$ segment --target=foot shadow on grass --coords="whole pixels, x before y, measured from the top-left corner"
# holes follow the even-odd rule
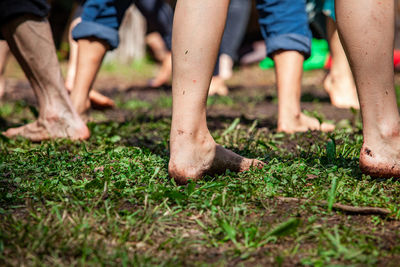
[[[138,147],[142,149],[145,149],[152,153],[157,154],[163,157],[169,157],[169,139],[171,118],[169,114],[162,114],[154,115],[147,113],[140,114],[126,113],[123,119],[118,122],[112,119],[97,123],[90,123],[89,127],[92,133],[92,138],[98,138],[98,136],[104,136],[105,139],[110,139],[118,135],[116,144],[129,147]],[[208,125],[211,132],[226,130],[238,117],[220,115],[216,116],[208,116]],[[275,129],[276,126],[272,120],[262,120],[257,124],[257,128],[264,128]],[[242,127],[249,128],[253,125],[254,121],[243,116],[240,116],[240,124]],[[248,155],[251,151],[237,151],[233,149],[238,154]],[[254,155],[254,153],[250,153],[253,156],[257,157],[261,155]]]
[[[24,124],[18,124],[12,123],[4,118],[2,117],[0,117],[0,133],[5,131],[10,128],[22,126]]]

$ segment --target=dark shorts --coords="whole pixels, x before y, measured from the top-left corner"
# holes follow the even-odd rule
[[[0,24],[6,23],[9,20],[21,15],[26,14],[34,15],[42,18],[47,16],[50,8],[46,0],[0,0]]]
[[[34,15],[42,18],[47,17],[50,9],[49,5],[47,4],[47,0],[0,0],[0,25],[1,25],[14,18],[25,14]],[[0,31],[0,40],[4,39]]]

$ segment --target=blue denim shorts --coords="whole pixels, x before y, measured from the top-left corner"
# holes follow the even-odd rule
[[[112,50],[119,46],[119,38],[118,31],[125,13],[131,4],[134,3],[139,10],[152,25],[152,28],[156,28],[160,33],[169,49],[171,48],[172,34],[173,11],[171,7],[162,0],[87,0],[84,5],[81,17],[82,21],[72,30],[72,35],[73,39],[77,40],[90,37],[94,37],[106,41]]]
[[[305,4],[305,0],[257,0],[256,6],[259,13],[259,22],[262,34],[265,40],[267,48],[267,54],[270,58],[276,51],[289,51],[287,50],[297,51],[303,54],[307,59],[310,55],[311,49],[311,40],[312,36],[308,24],[308,19]]]

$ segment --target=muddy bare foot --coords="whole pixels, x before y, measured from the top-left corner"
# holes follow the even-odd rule
[[[400,178],[400,138],[395,138],[398,140],[394,141],[382,142],[377,147],[368,146],[364,144],[361,150],[360,155],[360,162],[359,162],[361,171],[365,174],[375,178]]]
[[[322,123],[322,124],[315,118],[310,117],[302,113],[300,115],[293,119],[280,119],[280,121],[278,121],[278,127],[277,131],[280,132],[290,133],[301,132],[305,132],[309,130],[316,130],[326,132],[334,131],[335,127],[333,124],[326,123]]]
[[[326,91],[329,95],[331,100],[332,105],[339,108],[352,108],[359,109],[359,103],[355,84],[351,75],[342,75],[339,77],[334,77],[330,74],[328,74],[324,81],[324,87]]]
[[[211,175],[223,173],[228,169],[235,172],[241,172],[246,171],[253,167],[257,168],[261,168],[266,164],[258,160],[245,158],[215,143],[211,136],[209,136],[207,141],[197,143],[185,141],[179,142],[180,145],[178,150],[171,149],[171,156],[169,164],[169,174],[179,184],[185,184],[190,180],[196,181],[207,175]]]
[[[39,142],[45,140],[62,138],[74,140],[84,140],[89,138],[90,134],[89,130],[85,124],[79,119],[73,121],[72,119],[52,117],[47,119],[40,119],[40,118],[36,121],[26,125],[16,128],[12,128],[3,133],[6,136],[10,138],[19,136],[32,140],[30,141]]]
[[[214,95],[227,96],[229,92],[229,90],[224,81],[221,77],[217,76],[214,76],[211,81],[209,92],[209,96]]]

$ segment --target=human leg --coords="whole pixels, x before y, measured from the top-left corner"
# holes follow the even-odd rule
[[[360,154],[360,168],[366,174],[378,177],[400,177],[400,119],[397,106],[394,85],[393,52],[394,38],[394,1],[362,0],[336,0],[336,14],[339,33],[354,75],[359,98],[363,123],[363,132],[364,142]]]
[[[167,51],[166,54],[161,61],[161,65],[159,71],[156,76],[155,78],[150,81],[150,86],[154,88],[156,88],[166,84],[170,80],[172,73],[172,55],[170,51]]]
[[[74,84],[75,77],[76,73],[77,64],[78,52],[78,46],[77,41],[73,40],[71,32],[74,27],[81,22],[81,18],[77,17],[72,21],[70,25],[68,38],[69,42],[69,50],[70,48],[68,66],[66,77],[65,80],[65,85],[68,91],[72,91]]]
[[[77,72],[75,79],[74,85],[73,89],[71,93],[71,100],[73,105],[79,114],[84,114],[90,107],[90,103],[89,94],[94,82],[104,57],[108,49],[108,45],[103,41],[94,37],[91,37],[78,40]]]
[[[274,53],[273,57],[276,66],[275,70],[277,82],[278,96],[278,131],[287,133],[302,132],[310,130],[332,131],[335,127],[333,125],[324,123],[321,124],[316,118],[312,118],[301,112],[300,102],[301,94],[301,84],[304,56],[300,53],[296,51],[280,51]]]
[[[155,87],[153,88],[159,87],[167,83],[171,79],[172,71],[172,56],[169,47],[168,49],[164,40],[161,36],[159,32],[152,32],[146,36],[146,41],[147,45],[152,49],[153,54],[157,61],[161,62],[161,66],[159,71],[155,78],[150,81],[150,86]]]
[[[5,68],[7,64],[9,55],[10,53],[8,45],[5,41],[0,40],[0,99],[1,99],[5,92],[5,86],[6,81],[4,76]]]
[[[97,92],[91,90],[99,69],[103,60],[105,54],[108,50],[116,48],[119,43],[118,31],[124,14],[132,1],[97,0],[88,0],[84,5],[80,23],[76,25],[72,31],[72,38],[78,43],[78,47],[76,71],[76,75],[74,83],[74,87],[71,93],[71,99],[74,106],[77,110],[79,114],[85,113],[90,107],[91,102],[95,105],[102,107],[114,106],[113,101]]]
[[[356,88],[352,73],[344,50],[339,38],[335,21],[329,17],[327,19],[327,25],[328,39],[330,47],[330,52],[332,59],[332,63],[330,71],[324,81],[324,86],[329,95],[333,105],[339,108],[351,108],[359,109],[359,105]]]
[[[142,14],[143,14],[147,21],[148,26],[151,31],[157,31],[163,39],[167,51],[161,62],[161,67],[158,73],[154,79],[149,83],[153,87],[158,87],[163,85],[169,81],[171,76],[172,70],[171,48],[172,32],[173,17],[174,13],[170,5],[163,0],[136,0],[135,4]]]
[[[311,33],[308,27],[307,15],[305,9],[305,1],[277,0],[257,0],[257,8],[259,12],[259,22],[262,34],[266,42],[267,50],[268,55],[275,61],[275,67],[278,95],[278,131],[290,133],[311,130],[333,131],[334,126],[329,124],[320,124],[318,120],[307,116],[301,112],[300,102],[301,92],[301,82],[303,70],[302,66],[305,58],[309,56],[311,44]]]
[[[251,11],[251,1],[247,0],[231,0],[228,11],[227,20],[223,36],[221,43],[220,54],[221,54],[219,60],[220,64],[219,71],[219,76],[224,80],[229,79],[232,75],[232,70],[235,60],[237,60],[237,56],[238,50],[243,40],[244,34],[245,36],[247,26]]]
[[[49,23],[44,19],[29,15],[22,15],[8,21],[1,26],[1,31],[14,55],[23,69],[33,88],[39,104],[39,118],[35,122],[19,128],[10,129],[4,133],[7,136],[12,137],[20,135],[35,141],[53,138],[85,139],[89,137],[89,130],[76,113],[71,104],[66,90],[64,84],[56,54]]]
[[[229,1],[199,0],[178,0],[175,13],[174,23],[173,46],[173,102],[172,121],[170,141],[170,151],[169,173],[178,183],[186,183],[189,179],[196,180],[201,178],[205,175],[219,172],[223,172],[227,169],[234,171],[244,171],[261,162],[244,158],[216,144],[208,129],[206,119],[206,105],[208,90],[222,35]]]

